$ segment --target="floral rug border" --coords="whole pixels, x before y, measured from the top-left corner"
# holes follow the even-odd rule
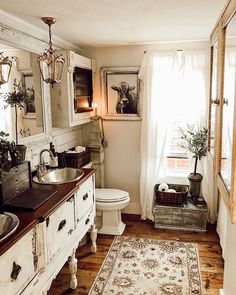
[[[188,295],[202,295],[202,289],[200,267],[200,263],[197,244],[196,243],[184,242],[173,240],[165,240],[145,238],[128,236],[115,236],[113,241],[110,247],[103,263],[100,269],[90,290],[88,295],[102,295],[106,285],[111,275],[119,253],[121,247],[124,242],[137,242],[135,241],[143,242],[147,241],[151,244],[165,243],[172,243],[176,245],[184,246],[187,252],[188,256],[188,263],[189,283],[190,289]],[[196,284],[199,285],[199,290],[196,290]]]

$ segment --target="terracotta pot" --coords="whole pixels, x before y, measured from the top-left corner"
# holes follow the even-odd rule
[[[13,166],[18,165],[24,162],[25,161],[26,147],[25,145],[16,145],[13,152],[12,150],[10,153],[12,161],[12,164]]]
[[[195,198],[198,198],[199,195],[201,190],[201,182],[203,178],[203,177],[200,173],[196,173],[194,176],[194,173],[190,173],[190,176],[189,174],[188,179],[190,184],[190,188],[189,186],[191,196]]]

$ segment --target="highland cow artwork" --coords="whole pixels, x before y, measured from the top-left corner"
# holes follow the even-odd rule
[[[118,120],[140,120],[139,107],[139,84],[138,75],[139,67],[120,67],[110,68],[102,68],[103,91],[104,101],[104,111],[105,119]]]

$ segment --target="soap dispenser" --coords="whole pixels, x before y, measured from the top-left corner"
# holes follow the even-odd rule
[[[50,149],[53,155],[53,159],[50,160],[50,167],[53,168],[57,168],[58,166],[58,157],[57,153],[55,149],[55,147],[51,141],[50,143]]]

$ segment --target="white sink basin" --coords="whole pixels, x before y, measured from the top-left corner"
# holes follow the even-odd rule
[[[17,228],[19,224],[19,220],[17,216],[15,214],[7,212],[3,212],[5,213],[0,213],[0,242],[5,239],[14,232]]]
[[[84,172],[83,170],[74,168],[66,167],[65,168],[55,169],[50,171],[39,179],[36,175],[33,179],[34,182],[41,184],[62,184],[74,181],[79,179],[83,176]]]

